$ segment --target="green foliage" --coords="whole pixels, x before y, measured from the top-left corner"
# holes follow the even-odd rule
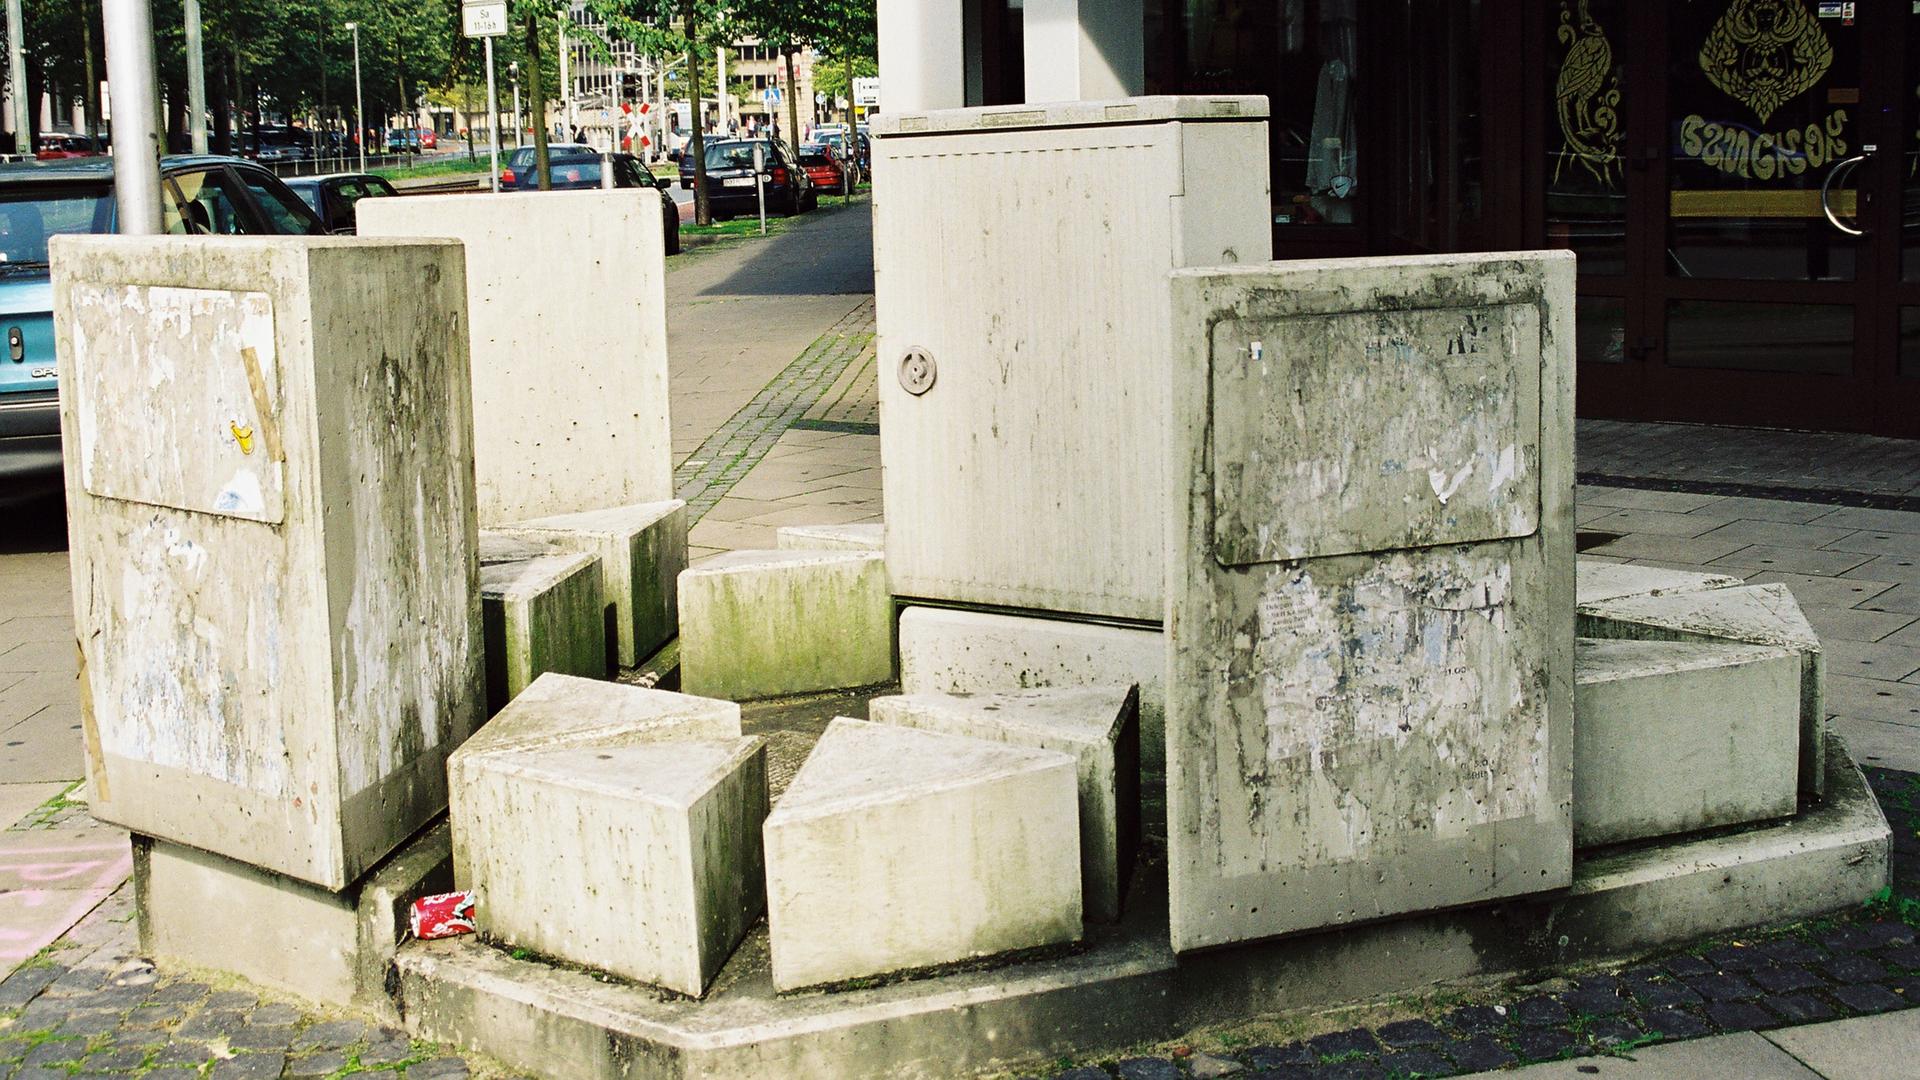
[[[1875,917],[1895,919],[1920,929],[1920,900],[1913,897],[1895,894],[1891,888],[1884,886],[1870,898],[1865,905],[1867,913]]]

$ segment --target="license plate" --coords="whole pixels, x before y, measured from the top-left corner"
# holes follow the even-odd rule
[[[753,187],[755,182],[752,178],[731,178],[723,180],[723,186],[728,187]]]

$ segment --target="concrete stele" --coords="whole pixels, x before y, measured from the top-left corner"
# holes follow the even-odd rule
[[[1174,454],[1168,474],[1174,519],[1167,577],[1169,857],[1173,948],[1184,951],[1565,887],[1572,878],[1571,805],[1574,566],[1573,480],[1574,260],[1564,251],[1311,261],[1174,271],[1171,284]]]
[[[1140,826],[1139,756],[1139,701],[1137,687],[1035,690],[973,695],[919,694],[872,698],[868,716],[876,722],[1064,752],[1077,761],[1083,905],[1087,919],[1111,922],[1120,918],[1128,881],[1137,858]]]
[[[1581,848],[1789,816],[1796,809],[1798,788],[1800,656],[1792,650],[1767,646],[1687,642],[1579,639],[1575,654],[1574,842]]]
[[[489,542],[480,567],[488,711],[496,713],[544,672],[603,677],[609,673],[603,579],[600,561],[594,555],[541,550],[541,546],[508,541],[512,554],[488,561],[502,546]]]
[[[1581,558],[1576,560],[1576,603],[1583,604],[1633,597],[1665,595],[1735,587],[1745,584],[1741,578],[1729,575],[1705,574],[1656,567],[1607,562]]]
[[[516,699],[450,760],[454,877],[476,893],[479,925],[497,938],[556,957],[698,997],[762,908],[763,889],[758,828],[767,811],[764,745],[740,736],[740,710],[734,703],[547,673]]]
[[[687,566],[687,529],[684,500],[672,500],[540,518],[501,526],[496,533],[550,544],[563,550],[595,555],[600,562],[607,605],[611,608],[615,663],[623,667],[635,667],[671,639],[678,630],[677,576]]]
[[[783,550],[839,550],[884,551],[884,525],[879,522],[835,525],[796,525],[779,527],[776,531],[776,548]]]
[[[831,723],[764,826],[773,984],[782,991],[935,966],[1011,951],[1074,941],[1082,935],[1076,764],[1072,755],[838,717]]]
[[[663,235],[658,193],[650,189],[437,195],[370,201],[357,211],[360,237],[451,237],[464,243],[471,338],[472,399],[480,524],[488,525],[674,498],[668,406]]]
[[[1787,586],[1775,583],[1678,594],[1629,597],[1579,605],[1577,619],[1579,636],[1595,638],[1741,643],[1789,648],[1801,656],[1799,789],[1815,795],[1822,794],[1826,770],[1821,756],[1825,751],[1824,654],[1818,638]]]
[[[738,700],[872,685],[888,681],[893,673],[893,612],[884,557],[878,552],[745,550],[721,554],[679,575],[681,684],[687,692]]]
[[[348,238],[57,236],[50,243],[81,688],[79,696],[94,816],[144,834],[239,860],[331,890],[344,889],[445,807],[444,759],[484,717],[475,537],[463,258],[449,241],[372,242]]]

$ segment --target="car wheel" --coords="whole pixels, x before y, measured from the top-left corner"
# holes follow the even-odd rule
[[[805,201],[803,208],[804,211],[811,211],[817,209],[819,196],[818,189],[810,189]]]

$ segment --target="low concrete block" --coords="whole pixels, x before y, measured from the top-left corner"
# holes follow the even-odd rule
[[[549,544],[560,550],[595,555],[600,561],[606,602],[611,611],[609,638],[613,661],[622,667],[634,667],[677,633],[677,577],[687,564],[687,527],[684,501],[678,499],[528,520],[494,530],[504,536]]]
[[[920,694],[876,698],[868,703],[872,721],[1072,754],[1077,763],[1083,907],[1088,919],[1115,922],[1121,914],[1127,883],[1136,862],[1139,836],[1139,697],[1137,687],[1118,686],[1081,689],[1051,689],[972,695]]]
[[[776,547],[782,550],[839,550],[884,551],[884,525],[880,523],[782,526],[776,530]]]
[[[883,555],[874,552],[746,550],[721,555],[680,574],[681,684],[687,692],[739,700],[871,685],[887,681],[893,674],[892,608]]]
[[[759,831],[768,808],[765,743],[757,738],[694,741],[662,740],[621,745],[518,746],[491,750],[464,761],[453,780],[461,868],[476,896],[476,920],[481,930],[500,942],[698,998],[763,908],[764,889]]]
[[[608,675],[603,577],[599,560],[592,555],[563,552],[553,546],[516,537],[492,537],[482,534],[480,577],[488,711],[497,712],[544,671],[598,677]]]
[[[945,964],[1009,951],[1074,941],[1082,935],[1076,761],[1065,753],[840,718],[831,723],[764,826],[773,984],[781,991]]]
[[[1774,646],[1792,650],[1801,657],[1799,789],[1814,795],[1824,794],[1825,762],[1824,656],[1818,637],[1785,584],[1768,584],[1674,594],[1633,596],[1577,605],[1577,635],[1592,638],[1737,643]]]
[[[405,931],[408,909],[415,898],[453,889],[450,829],[444,817],[403,845],[347,890],[336,892],[238,861],[154,838],[134,836],[134,880],[142,952],[163,965],[218,971],[325,1004],[367,1012],[390,1024],[399,1020],[386,987],[387,974]],[[236,920],[243,918],[250,930],[236,935]]]
[[[1606,562],[1589,559],[1576,559],[1576,602],[1583,604],[1631,597],[1664,595],[1742,586],[1743,580],[1735,576],[1702,574],[1655,567]]]
[[[1768,646],[1683,642],[1579,639],[1575,658],[1574,841],[1581,848],[1788,816],[1797,808],[1800,656],[1791,650]]]
[[[927,607],[907,607],[898,623],[902,689],[906,693],[981,693],[1039,688],[1137,684],[1139,689],[1143,825],[1148,835],[1165,839],[1165,684],[1167,661],[1164,635],[1156,631],[1022,616]]]

